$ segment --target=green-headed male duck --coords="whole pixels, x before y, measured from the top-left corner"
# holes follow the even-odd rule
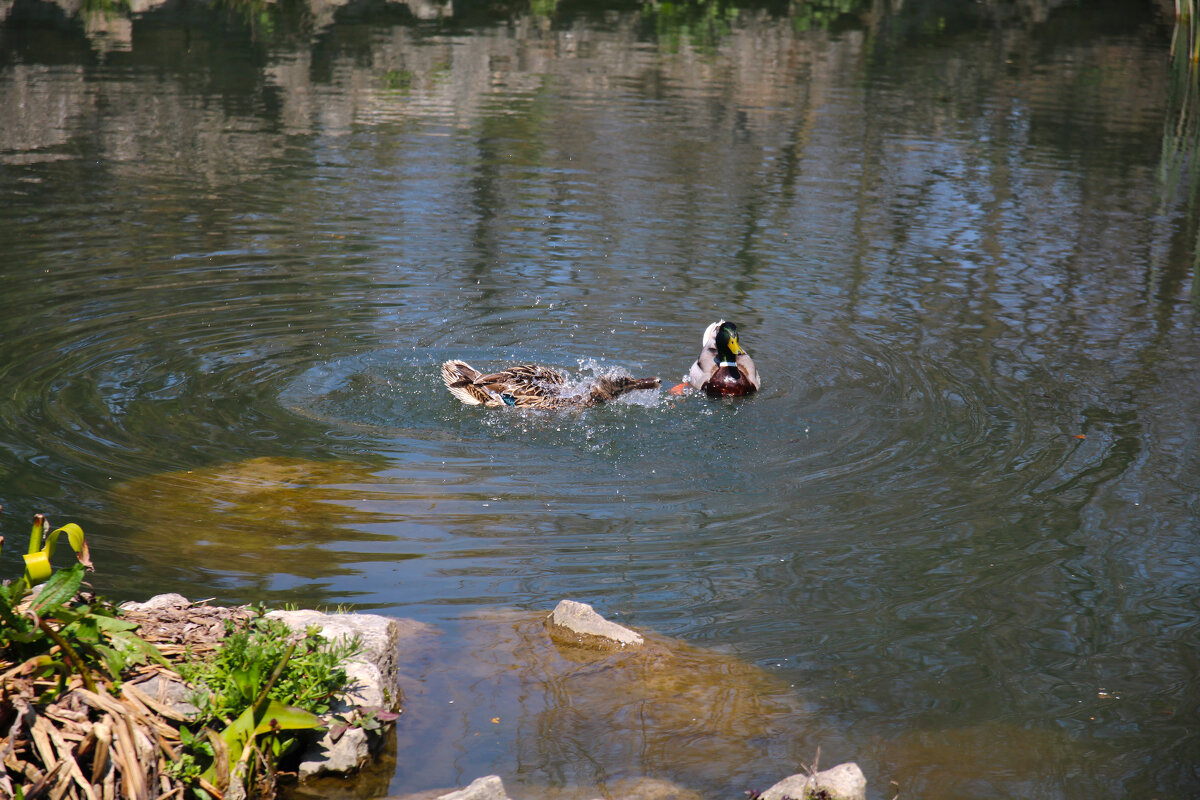
[[[685,377],[686,384],[712,397],[748,395],[760,389],[761,382],[752,358],[740,344],[736,324],[725,320],[720,320],[708,326],[703,336],[701,353]]]

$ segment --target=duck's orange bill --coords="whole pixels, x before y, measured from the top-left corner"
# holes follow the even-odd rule
[[[684,395],[688,390],[690,388],[688,382],[683,382],[672,387],[669,391],[669,395]]]

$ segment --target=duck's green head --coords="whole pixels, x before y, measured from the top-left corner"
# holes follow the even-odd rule
[[[731,360],[738,355],[746,353],[741,347],[738,340],[737,326],[733,322],[723,321],[717,332],[716,343],[718,354],[725,360]]]

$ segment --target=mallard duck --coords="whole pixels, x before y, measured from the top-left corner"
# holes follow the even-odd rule
[[[708,326],[703,336],[701,353],[685,377],[686,384],[699,391],[703,391],[710,397],[746,395],[757,391],[761,384],[755,365],[750,355],[740,346],[736,324],[720,319]]]
[[[448,360],[442,366],[442,377],[449,391],[465,404],[490,407],[509,406],[528,408],[551,409],[594,406],[635,390],[659,387],[659,378],[597,377],[585,392],[573,395],[561,394],[567,380],[565,375],[547,367],[535,364],[518,364],[490,374],[482,374],[462,360]]]

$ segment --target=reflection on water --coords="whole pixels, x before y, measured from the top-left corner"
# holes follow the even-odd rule
[[[536,5],[528,10],[462,5],[279,4],[205,12],[175,3],[105,11],[18,0],[0,4],[0,309],[0,496],[10,521],[39,511],[83,522],[95,547],[98,589],[125,599],[167,589],[230,601],[347,603],[431,620],[464,643],[447,651],[477,714],[486,704],[466,654],[516,652],[528,636],[479,645],[467,616],[495,606],[538,610],[573,596],[648,630],[730,654],[722,681],[739,688],[735,727],[690,727],[665,706],[637,754],[601,724],[513,708],[521,727],[450,725],[420,765],[399,759],[391,790],[466,782],[495,763],[515,785],[554,787],[667,774],[713,795],[755,788],[812,758],[860,760],[878,796],[973,797],[1195,796],[1199,782],[1196,518],[1200,518],[1196,288],[1195,71],[1170,67],[1171,17],[1142,2],[802,3],[781,7]],[[679,380],[707,323],[733,318],[765,378],[762,392],[740,403],[654,395],[579,413],[467,409],[443,390],[439,362],[534,360],[584,376],[609,368]],[[511,684],[590,696],[590,686],[538,667]],[[711,733],[749,767],[687,755]],[[704,659],[678,669],[705,692]]]

